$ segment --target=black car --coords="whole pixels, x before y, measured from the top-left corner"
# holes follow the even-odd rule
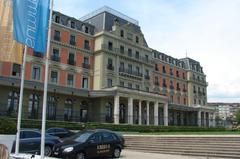
[[[98,130],[87,130],[80,132],[73,136],[54,146],[54,151],[53,153],[55,157],[65,158],[72,159],[82,159],[96,157],[111,156],[115,158],[119,158],[121,154],[121,151],[124,147],[124,140],[122,136],[108,130],[96,129]]]
[[[75,133],[67,129],[63,128],[50,128],[46,130],[46,133],[50,134],[48,135],[56,136],[60,138],[70,137],[71,136],[75,134]]]
[[[19,151],[20,153],[24,153],[39,154],[40,153],[41,137],[41,133],[39,130],[33,129],[24,129],[20,131],[20,136]],[[58,143],[60,143],[60,141],[58,137],[53,136],[46,134],[45,139],[45,156],[51,156],[52,154],[52,150],[54,145]],[[12,152],[15,152],[15,145],[16,141],[14,141],[12,148]]]

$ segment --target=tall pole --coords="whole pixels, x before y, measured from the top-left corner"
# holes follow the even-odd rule
[[[45,66],[45,72],[44,89],[43,105],[42,116],[42,122],[41,139],[41,159],[44,159],[45,143],[45,137],[46,121],[46,112],[47,98],[48,82],[49,62],[50,45],[51,33],[52,14],[53,10],[53,1],[55,0],[51,0],[51,7],[49,19],[48,34],[47,46],[47,50]]]
[[[16,141],[15,146],[15,154],[17,155],[19,152],[19,147],[20,135],[21,121],[22,111],[23,97],[24,83],[25,71],[26,57],[27,51],[27,47],[26,44],[24,48],[23,63],[21,69],[21,79],[20,92],[20,96],[18,108],[18,112],[17,127]]]

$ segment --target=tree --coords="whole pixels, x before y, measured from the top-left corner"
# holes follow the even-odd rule
[[[237,122],[239,122],[240,124],[240,108],[239,108],[236,113],[236,118]]]

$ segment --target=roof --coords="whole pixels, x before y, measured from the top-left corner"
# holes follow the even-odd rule
[[[84,21],[88,20],[89,19],[102,13],[107,12],[112,14],[125,20],[138,26],[139,26],[139,22],[138,21],[134,19],[129,17],[126,15],[107,6],[103,6],[103,7],[92,12],[80,18],[79,20]]]

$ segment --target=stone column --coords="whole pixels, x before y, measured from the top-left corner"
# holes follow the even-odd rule
[[[163,114],[164,118],[164,126],[168,126],[168,103],[165,103],[164,106],[164,116]]]
[[[181,124],[183,127],[184,123],[184,112],[180,112]]]
[[[158,126],[156,125],[160,124],[158,122],[158,107],[159,109],[158,105],[158,101],[155,101],[154,106],[154,125]]]
[[[150,114],[149,111],[149,101],[146,102],[147,110],[147,125],[149,125]]]
[[[142,104],[141,106],[142,103],[141,102],[143,101],[139,100],[139,118],[138,122],[139,120],[139,125],[142,125]]]
[[[214,128],[215,126],[216,128],[216,113],[214,111],[213,116],[213,124],[212,122]]]
[[[120,99],[119,95],[115,95],[114,100],[114,124],[119,124],[119,97]]]
[[[128,99],[128,124],[133,124],[133,99],[134,98],[130,97]]]
[[[201,120],[202,122],[201,117],[201,111],[199,109],[198,114],[198,126],[201,127],[202,126],[201,122],[202,124]]]
[[[208,126],[207,125],[207,120],[206,115],[207,117],[206,113],[208,112],[204,112],[204,127]]]

